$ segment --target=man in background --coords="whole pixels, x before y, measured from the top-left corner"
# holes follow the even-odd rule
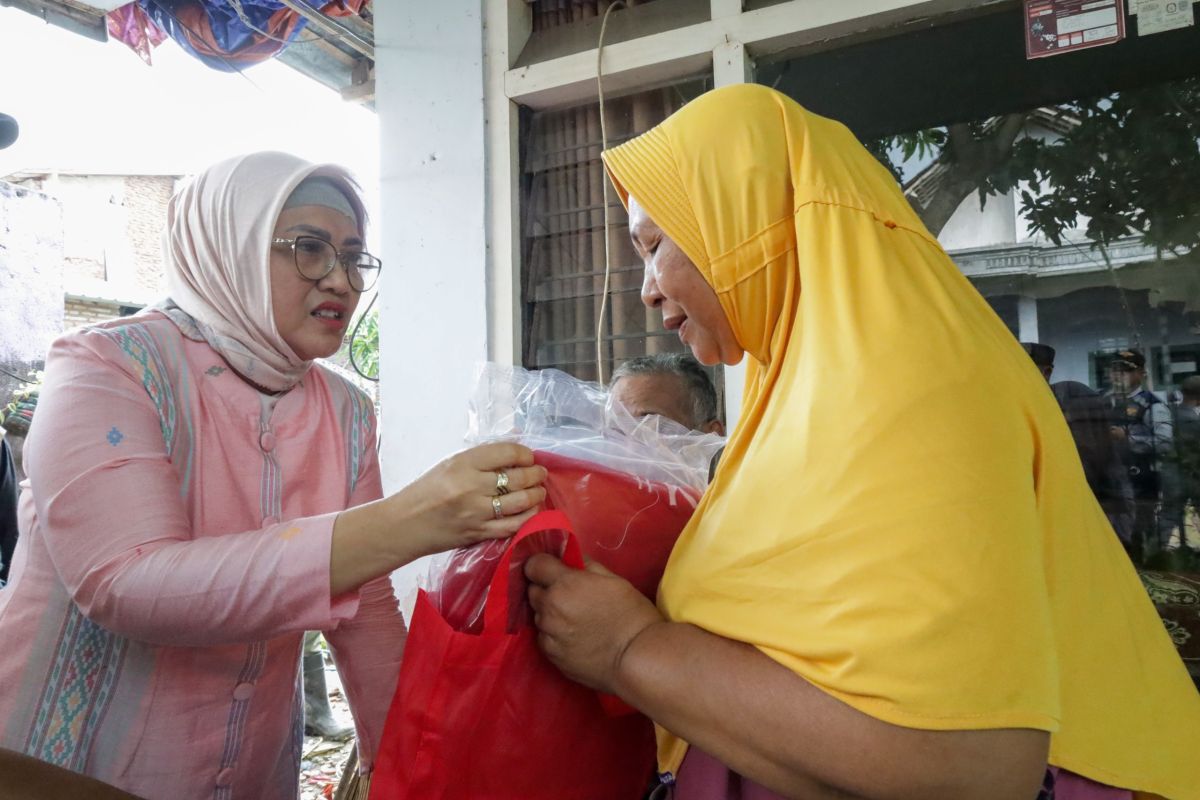
[[[1161,543],[1165,548],[1171,544],[1173,531],[1178,530],[1178,545],[1185,555],[1191,548],[1188,541],[1187,510],[1191,507],[1200,510],[1200,376],[1191,376],[1180,383],[1181,402],[1173,410],[1174,432],[1173,449],[1168,459],[1171,463],[1171,470],[1164,475],[1163,504],[1160,514]]]
[[[8,580],[9,569],[17,538],[17,483],[13,456],[7,441],[4,428],[0,426],[0,590]]]
[[[1085,384],[1074,381],[1051,382],[1056,354],[1055,348],[1044,344],[1023,342],[1022,346],[1048,382],[1071,431],[1087,481],[1118,537],[1127,550],[1131,550],[1133,543],[1133,489],[1110,432],[1110,413],[1105,400],[1099,393]]]
[[[636,419],[653,414],[663,416],[694,430],[725,435],[724,423],[720,420],[716,391],[711,379],[700,364],[691,356],[680,353],[671,353],[638,357],[625,362],[614,371],[610,385],[610,395],[613,401],[622,404]]]
[[[0,589],[6,583],[17,536],[17,499],[18,489],[14,457],[6,436],[5,429],[0,425]],[[6,148],[17,139],[19,128],[15,119],[6,114],[0,113],[0,149]],[[0,409],[5,402],[0,399]],[[4,421],[0,413],[0,422]]]
[[[1159,515],[1158,508],[1164,489],[1172,495],[1176,479],[1174,467],[1170,458],[1174,448],[1174,423],[1170,407],[1146,387],[1146,362],[1143,352],[1132,348],[1119,351],[1107,367],[1111,387],[1104,396],[1110,416],[1110,433],[1132,484],[1135,504],[1134,535],[1134,554],[1144,562],[1163,550],[1174,523],[1170,513]]]
[[[656,415],[665,417],[693,430],[725,436],[725,427],[720,418],[717,395],[714,384],[706,371],[692,356],[682,353],[663,353],[635,358],[625,362],[614,371],[610,386],[610,399],[626,408],[635,418]],[[709,468],[709,481],[714,477],[723,448],[713,456]]]

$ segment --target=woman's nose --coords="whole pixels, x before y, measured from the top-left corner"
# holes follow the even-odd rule
[[[659,307],[665,299],[661,293],[652,266],[646,266],[644,273],[644,277],[641,292],[641,300],[646,307],[653,309]]]
[[[322,289],[334,292],[338,294],[346,294],[353,288],[350,284],[346,267],[342,262],[338,261],[330,272],[318,282],[318,287]]]

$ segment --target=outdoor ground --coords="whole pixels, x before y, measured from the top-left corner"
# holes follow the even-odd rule
[[[354,737],[342,742],[315,737],[305,736],[302,754],[301,775],[300,782],[300,800],[332,800],[340,776],[354,744]],[[342,693],[336,670],[331,666],[326,666],[326,679],[330,694],[330,701],[335,717],[349,724],[351,717],[347,703]]]

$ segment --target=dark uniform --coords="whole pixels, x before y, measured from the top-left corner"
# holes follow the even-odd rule
[[[1112,424],[1107,398],[1084,384],[1071,381],[1053,383],[1051,388],[1064,414],[1078,450],[1087,481],[1118,536],[1128,549],[1132,545],[1134,528],[1134,494],[1128,472],[1110,432]]]
[[[1173,448],[1173,423],[1170,408],[1153,393],[1144,388],[1129,395],[1107,394],[1111,425],[1124,431],[1124,437],[1117,442],[1117,452],[1131,483],[1135,507],[1133,549],[1143,557],[1150,557],[1166,546],[1163,534],[1169,535],[1170,515],[1159,517],[1158,508],[1164,489],[1170,494],[1176,482],[1176,473],[1169,457]]]

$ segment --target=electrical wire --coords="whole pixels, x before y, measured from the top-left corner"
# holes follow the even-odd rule
[[[27,377],[23,378],[3,368],[0,368],[0,374],[3,374],[26,385],[36,383],[36,380],[33,380]]]
[[[604,248],[604,280],[596,336],[597,379],[600,384],[604,385],[603,335],[610,287],[611,269],[610,234],[609,182],[602,173]],[[610,14],[618,7],[625,7],[623,0],[616,0],[605,11],[600,30],[597,48],[596,72],[602,152],[607,149],[607,135],[605,119],[605,106],[602,75],[602,60],[605,34]]]
[[[355,358],[355,353],[354,344],[363,323],[378,298],[378,292],[371,299],[367,307],[360,316],[356,324],[349,340],[348,349],[351,366],[358,375],[366,380],[378,383],[380,379],[378,375],[374,376],[367,375],[360,367]]]
[[[603,285],[596,337],[596,351],[598,383],[604,384],[603,335],[611,277],[610,229],[611,225],[608,180],[602,177],[603,197],[604,257],[605,265]],[[596,71],[602,151],[607,149],[607,130],[605,120],[605,105],[602,74],[602,60],[605,34],[610,15],[617,7],[625,7],[625,0],[616,0],[606,9],[601,25],[597,47],[597,62]],[[368,381],[379,382],[379,377],[367,375],[360,367],[355,358],[354,344],[359,334],[360,328],[378,297],[377,293],[360,317],[351,335],[348,349],[351,365],[357,374]]]
[[[245,11],[240,0],[229,0],[229,4],[244,26],[252,31],[269,40],[284,44],[303,43],[320,40],[324,37],[311,30],[314,36],[303,40],[299,35],[304,31],[297,31],[296,39],[280,38],[254,25]],[[300,20],[301,24],[307,26],[303,17],[294,11]]]
[[[164,11],[178,26],[197,39],[202,41],[203,37],[193,28],[182,21],[171,7],[155,2],[154,7]],[[250,78],[239,65],[232,62],[219,53],[214,52],[212,56],[223,63],[231,72],[238,75],[260,91],[264,90]]]
[[[293,9],[303,24],[312,35],[308,38],[302,38],[303,30],[297,32],[296,38],[292,39],[279,38],[255,26],[244,11],[241,0],[229,0],[229,4],[244,25],[251,30],[269,40],[285,44],[306,43],[317,41],[329,41],[340,40],[345,41],[346,37],[342,35],[332,36],[324,36],[312,28],[304,17]],[[308,6],[314,12],[321,13],[319,9]]]

